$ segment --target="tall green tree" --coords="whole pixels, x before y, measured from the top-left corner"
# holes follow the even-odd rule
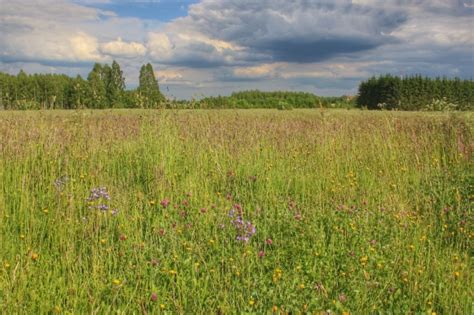
[[[88,98],[90,102],[89,107],[92,108],[104,108],[107,106],[106,83],[105,72],[103,67],[100,63],[95,63],[93,68],[91,72],[90,72],[88,76],[89,88],[89,96]]]
[[[148,108],[156,108],[160,106],[164,100],[164,96],[160,93],[158,82],[154,74],[152,64],[148,63],[142,66],[140,70],[139,83],[138,92],[140,97],[143,101],[143,107]]]
[[[114,60],[110,69],[110,73],[107,76],[107,96],[109,103],[113,107],[124,107],[124,100],[125,80],[123,75],[123,71],[121,69],[119,64]]]

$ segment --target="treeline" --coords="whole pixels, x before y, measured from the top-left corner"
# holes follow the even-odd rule
[[[373,77],[361,83],[359,87],[359,91],[356,104],[360,107],[366,107],[370,109],[420,110],[474,110],[474,82],[471,80],[462,80],[458,78],[451,79],[445,78],[433,78],[423,77],[419,75],[402,78],[390,75],[383,75],[385,76]]]
[[[323,107],[346,108],[354,107],[355,103],[353,98],[347,96],[337,97],[323,97],[315,95],[311,93],[282,91],[272,92],[265,92],[257,90],[234,92],[229,96],[206,97],[198,102],[199,108],[277,108],[281,109],[302,108],[318,108]]]
[[[117,62],[113,61],[111,65],[96,63],[86,79],[79,76],[72,78],[65,75],[55,74],[37,74],[29,75],[22,71],[15,76],[0,72],[0,109],[71,109],[90,108],[94,109],[109,108],[157,108],[163,103],[164,97],[161,93],[151,63],[141,66],[138,89],[132,90],[125,90],[125,81],[122,70]]]

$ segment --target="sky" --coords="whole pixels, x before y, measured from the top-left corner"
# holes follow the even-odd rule
[[[474,73],[474,0],[135,0],[0,0],[0,71],[16,74],[22,69],[29,73],[62,73],[72,76],[80,75],[86,77],[95,62],[110,63],[115,59],[124,71],[127,87],[137,87],[139,70],[142,64],[149,62],[153,65],[161,90],[170,98],[187,99],[213,95],[227,95],[234,91],[253,89],[305,91],[321,95],[355,95],[360,81],[379,74],[443,76],[471,79]]]

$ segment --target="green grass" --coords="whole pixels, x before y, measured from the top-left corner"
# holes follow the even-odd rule
[[[473,224],[472,114],[413,113],[316,110],[125,111],[98,111],[0,112],[0,313],[204,313],[240,313],[305,312],[368,313],[467,314],[473,312],[472,244]],[[256,232],[246,244],[236,240],[237,231],[227,213],[238,204],[243,208],[243,219],[256,225]],[[106,186],[111,200],[87,202],[91,189]],[[120,211],[116,215],[93,208],[103,203]],[[159,203],[166,198],[171,202],[166,208]]]

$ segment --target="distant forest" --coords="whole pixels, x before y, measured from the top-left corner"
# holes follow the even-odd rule
[[[16,76],[0,72],[0,109],[15,110],[40,109],[73,109],[138,108],[274,108],[282,109],[303,108],[355,108],[406,110],[474,110],[474,82],[470,80],[439,78],[433,79],[420,76],[415,76],[402,78],[389,75],[371,78],[360,83],[358,96],[324,97],[310,93],[281,91],[275,92],[250,91],[236,92],[228,96],[206,97],[200,100],[167,100],[161,92],[151,64],[143,65],[140,70],[138,88],[131,90],[126,89],[124,76],[119,64],[114,60],[111,65],[96,63],[85,80],[79,75],[74,78],[59,74],[27,74],[21,70]]]
[[[111,65],[96,63],[86,79],[79,76],[72,78],[68,76],[59,74],[37,74],[29,75],[22,71],[15,76],[0,72],[0,108],[7,109],[74,109],[89,108],[93,109],[116,108],[158,108],[164,103],[165,99],[161,92],[151,64],[143,65],[140,70],[138,88],[134,90],[126,90],[123,73],[118,63],[114,60]]]
[[[409,110],[474,110],[474,81],[470,80],[462,80],[458,78],[451,79],[445,78],[435,78],[435,79],[419,76],[404,77],[402,78],[390,75],[386,75],[378,77],[373,77],[368,80],[361,83],[359,87],[359,93],[356,102],[359,107],[366,107],[369,109],[386,109]]]

